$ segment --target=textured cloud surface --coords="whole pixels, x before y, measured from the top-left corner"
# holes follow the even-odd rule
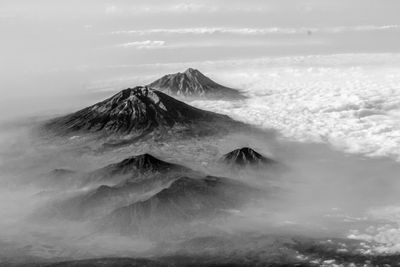
[[[278,129],[283,135],[292,139],[303,141],[327,142],[338,149],[354,153],[360,153],[370,156],[392,156],[400,161],[400,63],[394,62],[400,58],[394,55],[347,55],[319,56],[284,58],[267,61],[258,61],[255,66],[244,69],[231,70],[227,73],[221,72],[219,79],[229,81],[230,85],[244,89],[249,99],[241,103],[202,101],[192,102],[197,106],[228,114],[238,119],[258,125],[262,127]]]
[[[362,228],[351,230],[349,233],[348,238],[353,239],[365,240],[366,241],[364,249],[361,252],[368,254],[379,253],[400,253],[400,206],[384,206],[371,209],[366,213],[367,217],[361,219],[368,222],[375,221],[375,223],[366,224],[366,226]]]
[[[169,0],[58,0],[0,0],[0,30],[2,37],[0,44],[0,123],[8,118],[62,114],[76,110],[108,97],[116,91],[129,87],[146,84],[168,73],[183,71],[188,67],[197,68],[219,83],[242,90],[248,99],[233,102],[200,100],[191,102],[194,106],[227,114],[234,118],[267,129],[271,128],[279,131],[281,139],[298,141],[297,145],[302,146],[304,141],[328,144],[337,150],[348,153],[338,153],[345,163],[319,169],[313,156],[311,166],[300,164],[303,168],[312,169],[318,177],[323,176],[322,186],[305,194],[323,203],[328,192],[334,194],[333,199],[343,201],[349,207],[354,201],[369,202],[359,206],[368,210],[356,210],[361,213],[360,218],[344,216],[344,220],[359,221],[367,227],[353,227],[347,237],[377,242],[377,246],[366,246],[363,253],[400,251],[400,204],[397,199],[397,163],[382,165],[377,157],[384,156],[400,161],[400,0]],[[0,204],[14,203],[16,208],[11,211],[19,213],[23,204],[14,193],[0,193]],[[17,215],[0,208],[0,218],[11,218]],[[369,207],[387,197],[389,191],[393,198],[374,208]],[[360,161],[351,161],[349,153],[361,154]],[[109,253],[112,249],[102,238],[103,250]],[[36,159],[32,149],[20,151]],[[352,185],[358,189],[356,196],[349,194]],[[19,138],[18,143],[30,143],[26,138]],[[25,160],[18,168],[28,168]],[[9,143],[8,137],[3,137],[1,142]],[[308,213],[312,213],[311,205],[306,205]],[[13,224],[7,219],[2,219],[8,224]],[[344,165],[344,170],[336,172]]]

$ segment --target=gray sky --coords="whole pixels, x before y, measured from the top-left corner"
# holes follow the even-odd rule
[[[400,1],[396,0],[210,0],[195,1],[173,0],[148,0],[144,1],[130,0],[1,0],[0,5],[0,31],[2,35],[0,46],[0,87],[4,96],[0,102],[3,112],[10,100],[28,101],[33,109],[43,106],[41,101],[35,102],[35,96],[45,97],[54,94],[65,96],[79,93],[96,80],[121,75],[121,66],[178,63],[184,66],[197,62],[224,60],[241,60],[283,55],[349,53],[398,52],[400,45],[400,20],[398,13]],[[131,70],[135,76],[142,74],[138,66]]]

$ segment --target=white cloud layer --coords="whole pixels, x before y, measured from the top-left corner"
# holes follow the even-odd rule
[[[275,128],[285,136],[294,140],[328,143],[337,149],[353,153],[359,153],[369,156],[388,156],[400,160],[400,59],[398,55],[372,55],[347,55],[292,57],[253,62],[253,66],[248,65],[244,70],[239,62],[237,70],[221,71],[218,76],[220,81],[228,81],[229,85],[243,89],[250,98],[242,103],[203,101],[194,101],[193,104],[199,107],[227,114],[244,121],[266,128]]]
[[[237,119],[263,127],[277,129],[285,138],[307,142],[323,142],[329,144],[338,150],[374,157],[387,156],[400,161],[400,54],[340,54],[336,55],[304,56],[273,57],[253,60],[233,60],[156,64],[120,65],[107,66],[106,71],[117,71],[127,73],[124,76],[101,80],[88,87],[99,89],[111,90],[137,84],[146,84],[166,73],[181,71],[189,67],[197,68],[213,79],[225,85],[241,89],[249,98],[243,102],[213,101],[194,101],[190,103],[199,107],[227,114]],[[131,73],[138,73],[137,78]]]
[[[389,30],[396,30],[400,29],[400,25],[362,25],[358,26],[350,26],[328,27],[322,28],[310,27],[288,28],[280,27],[258,28],[242,28],[220,27],[207,27],[185,28],[173,28],[169,29],[165,28],[141,30],[120,30],[111,32],[111,34],[126,34],[139,35],[162,34],[195,34],[199,35],[208,34],[208,35],[215,34],[226,34],[249,35],[257,35],[280,34],[293,34],[316,33],[333,33],[356,32],[382,31]]]
[[[129,48],[145,49],[149,49],[162,47],[165,45],[165,41],[157,40],[147,40],[143,41],[138,41],[120,44],[116,46],[118,47]]]
[[[400,252],[400,206],[384,206],[382,207],[374,208],[368,211],[366,220],[379,222],[368,226],[363,228],[351,230],[348,236],[348,238],[352,239],[365,240],[364,249],[364,253],[373,254],[394,254]]]
[[[140,15],[147,14],[182,14],[201,13],[205,14],[209,13],[228,12],[245,12],[250,13],[259,12],[263,12],[267,10],[265,6],[262,5],[258,6],[250,6],[232,3],[228,5],[224,4],[215,4],[215,2],[197,1],[187,1],[170,4],[160,3],[156,5],[142,5],[138,4],[134,5],[118,5],[114,4],[105,6],[105,13],[109,15],[134,14]]]
[[[320,40],[306,40],[295,44],[291,42],[286,41],[265,41],[249,42],[245,40],[233,42],[219,41],[186,42],[177,42],[173,43],[164,41],[157,41],[147,40],[145,41],[137,41],[124,43],[116,45],[116,47],[128,48],[143,49],[169,49],[208,48],[226,48],[261,47],[266,48],[275,46],[284,47],[294,47],[300,44],[315,45],[319,45],[324,42]]]

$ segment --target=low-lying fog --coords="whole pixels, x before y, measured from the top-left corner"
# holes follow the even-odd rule
[[[237,0],[109,1],[2,0],[0,4],[0,93],[0,262],[24,262],[88,258],[110,256],[158,256],[159,242],[164,250],[174,247],[169,243],[188,240],[196,236],[239,236],[241,242],[233,242],[232,247],[257,250],[256,244],[243,239],[264,235],[297,236],[330,241],[340,238],[340,251],[363,254],[400,253],[400,201],[399,197],[400,149],[400,41],[399,0],[338,0],[332,1],[310,0],[283,1]],[[177,231],[164,238],[117,234],[95,228],[97,220],[70,220],[58,215],[51,204],[90,191],[90,187],[53,187],[47,175],[55,169],[88,172],[141,153],[149,153],[163,160],[183,165],[210,175],[230,177],[265,191],[265,197],[242,208],[227,210],[228,217],[205,224],[196,221],[188,227],[197,234],[189,236]],[[190,105],[228,115],[235,119],[258,127],[264,131],[251,134],[231,134],[221,137],[177,141],[162,144],[154,142],[137,144],[102,152],[94,141],[81,136],[68,139],[58,138],[51,140],[35,131],[38,125],[49,118],[75,111],[104,99],[125,88],[148,84],[166,74],[180,72],[190,67],[198,69],[214,81],[241,91],[249,98],[235,101],[183,99]],[[280,163],[280,168],[264,170],[234,170],[222,166],[218,161],[223,154],[243,146],[248,146]],[[361,239],[353,251],[343,243]]]
[[[239,210],[230,210],[231,218],[212,226],[228,235],[249,232],[259,234],[297,235],[320,238],[350,238],[377,241],[362,249],[368,252],[397,252],[396,242],[400,237],[398,214],[398,194],[400,187],[398,176],[400,165],[390,158],[373,158],[341,152],[323,144],[289,141],[271,130],[265,130],[265,134],[244,135],[233,134],[220,138],[192,141],[182,141],[163,145],[145,144],[129,146],[105,153],[81,149],[82,142],[75,139],[51,141],[35,136],[34,126],[41,120],[37,121],[27,120],[5,124],[1,131],[1,146],[0,243],[0,256],[6,259],[21,257],[29,259],[72,259],[105,256],[132,256],[143,255],[156,245],[154,240],[96,231],[89,222],[57,219],[35,220],[32,216],[45,204],[83,189],[68,189],[52,191],[34,180],[57,168],[63,168],[81,171],[89,171],[134,155],[148,152],[164,160],[184,165],[209,174],[234,178],[268,191],[266,199]],[[241,146],[249,146],[261,153],[281,162],[284,167],[278,170],[233,171],[222,167],[216,163],[223,154]],[[210,235],[205,229],[200,235]],[[244,101],[235,105],[246,105]]]

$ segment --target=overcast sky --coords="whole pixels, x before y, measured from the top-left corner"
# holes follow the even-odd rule
[[[0,5],[0,31],[2,35],[0,45],[0,90],[7,93],[2,102],[40,94],[50,94],[56,90],[66,94],[79,91],[100,77],[120,75],[120,67],[132,65],[178,63],[184,66],[188,62],[210,62],[225,60],[240,60],[289,55],[348,53],[397,52],[400,48],[400,19],[398,15],[400,1],[396,0],[208,0],[195,1],[173,0],[148,0],[144,1],[128,0],[1,0]],[[132,75],[139,76],[141,67],[135,67]]]

